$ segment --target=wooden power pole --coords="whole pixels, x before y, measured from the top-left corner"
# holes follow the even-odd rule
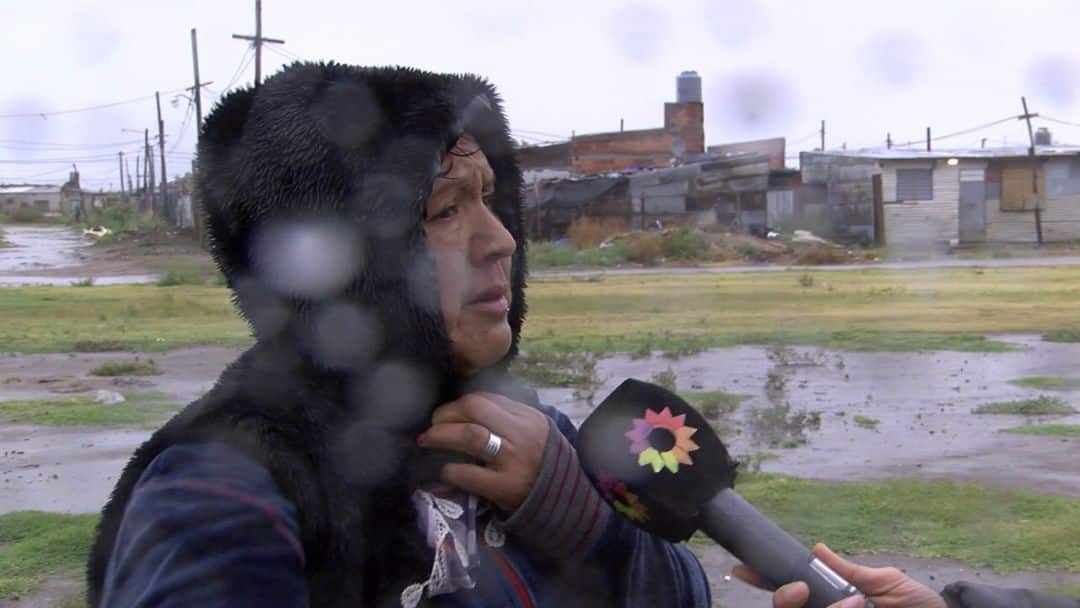
[[[821,151],[824,152],[825,150],[825,120],[822,120],[821,123],[820,133],[821,147]]]
[[[145,147],[145,151],[144,160],[146,164],[144,175],[147,181],[146,190],[149,196],[149,209],[152,215],[156,210],[155,200],[155,173],[152,152],[152,148],[149,142],[148,129],[144,129]]]
[[[1041,220],[1041,211],[1039,198],[1038,179],[1038,160],[1036,156],[1035,143],[1031,123],[1031,118],[1039,116],[1029,112],[1025,97],[1021,97],[1024,113],[1021,117],[1026,121],[1027,129],[1029,136],[1029,155],[1032,173],[1032,180],[1034,212],[1037,242],[1039,245],[1043,245],[1043,236]]]
[[[191,28],[191,39],[194,75],[193,94],[196,116],[196,126],[197,148],[201,140],[202,113],[201,108],[201,86],[199,75],[199,66],[196,28]],[[193,225],[196,241],[201,246],[205,245],[202,222],[201,203],[197,188],[193,188],[190,194],[192,211]],[[197,179],[196,173],[197,167],[193,161],[192,166],[192,176]]]
[[[121,202],[126,202],[127,194],[125,190],[124,173],[124,164],[123,151],[118,152],[119,160],[119,169],[120,171],[119,175],[121,198]]]
[[[155,95],[157,106],[157,111],[159,131],[159,143],[161,166],[161,210],[163,214],[167,206],[167,176],[165,150],[164,124],[161,112],[160,99],[160,93],[155,91]]]
[[[260,85],[261,77],[261,46],[265,43],[284,44],[285,40],[269,38],[262,36],[261,13],[261,0],[255,0],[255,10],[256,24],[254,36],[233,34],[232,38],[252,41],[255,49],[255,74],[254,85],[256,88]]]

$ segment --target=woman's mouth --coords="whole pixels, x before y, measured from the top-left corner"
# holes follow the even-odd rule
[[[491,314],[505,314],[508,310],[509,306],[508,287],[499,285],[488,288],[478,293],[466,303],[466,308],[479,312]]]

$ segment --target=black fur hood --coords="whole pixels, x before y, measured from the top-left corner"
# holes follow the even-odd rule
[[[516,351],[524,313],[525,262],[520,173],[498,96],[489,84],[474,76],[441,75],[400,68],[362,68],[333,64],[296,63],[257,87],[228,94],[204,122],[198,157],[199,189],[213,256],[226,277],[240,311],[251,324],[257,342],[223,373],[212,391],[184,409],[135,451],[103,511],[87,570],[90,605],[97,607],[123,512],[144,469],[163,451],[177,444],[221,442],[240,449],[269,470],[283,495],[296,506],[312,606],[396,605],[400,590],[430,573],[432,553],[418,527],[410,497],[414,487],[434,478],[448,454],[429,454],[416,447],[415,434],[428,425],[432,408],[466,390],[494,390],[530,403],[536,398],[501,371]],[[495,212],[519,244],[512,263],[511,350],[499,366],[466,381],[455,374],[439,302],[434,262],[426,248],[422,213],[443,158],[460,135],[467,132],[479,142],[495,173]]]
[[[292,344],[319,369],[348,373],[373,361],[407,361],[437,384],[453,381],[450,347],[440,310],[434,264],[424,244],[423,209],[444,156],[462,133],[470,133],[479,143],[495,172],[495,212],[519,245],[513,259],[511,312],[512,346],[502,366],[516,353],[525,309],[525,255],[520,172],[499,97],[492,86],[477,76],[435,74],[408,68],[364,68],[333,63],[293,63],[257,87],[233,92],[222,100],[205,121],[198,157],[198,184],[212,255],[227,279],[237,304],[259,341]]]

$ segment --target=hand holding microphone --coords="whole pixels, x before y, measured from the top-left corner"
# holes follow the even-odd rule
[[[772,589],[803,580],[809,592],[804,605],[808,608],[826,608],[855,595],[867,607],[873,606],[851,583],[742,498],[734,489],[735,466],[722,442],[702,416],[677,395],[661,387],[636,380],[625,380],[581,425],[575,445],[583,467],[613,509],[654,535],[676,542],[685,540],[700,529],[751,568]]]

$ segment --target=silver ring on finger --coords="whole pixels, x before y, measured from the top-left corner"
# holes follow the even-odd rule
[[[502,445],[502,438],[495,433],[489,430],[489,436],[482,452],[481,459],[486,463],[491,463],[497,457]]]

